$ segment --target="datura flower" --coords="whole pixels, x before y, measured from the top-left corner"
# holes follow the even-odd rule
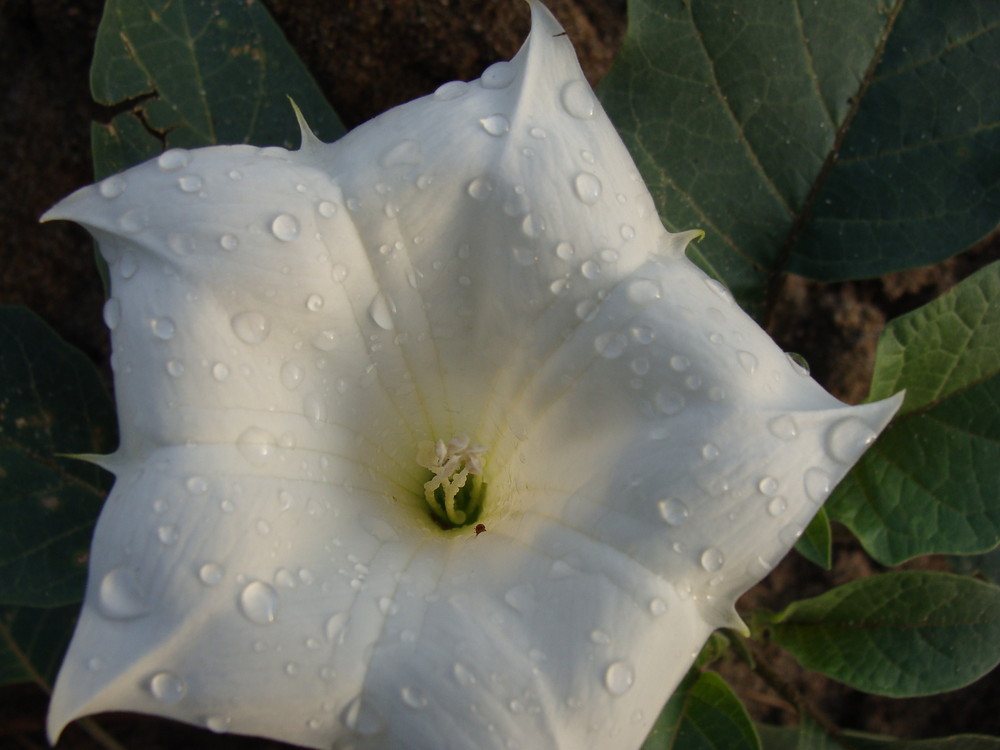
[[[151,713],[221,731],[270,737],[308,747],[450,750],[636,748],[714,627],[743,628],[734,599],[776,565],[844,474],[891,418],[900,399],[849,408],[822,390],[737,307],[729,291],[685,259],[684,247],[698,232],[668,233],[625,148],[580,72],[570,41],[546,8],[534,1],[532,33],[515,59],[490,66],[478,81],[446,83],[431,95],[391,110],[332,144],[323,144],[303,125],[299,151],[231,145],[165,154],[67,197],[43,218],[79,221],[96,237],[110,268],[112,293],[103,312],[111,333],[122,444],[114,454],[94,459],[116,476],[94,538],[84,607],[52,698],[48,730],[54,739],[73,718],[111,709]]]

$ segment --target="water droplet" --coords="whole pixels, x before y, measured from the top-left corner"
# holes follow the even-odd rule
[[[146,225],[146,214],[140,209],[132,209],[122,214],[118,220],[118,226],[123,232],[130,233],[134,233],[139,231]]]
[[[734,304],[733,298],[729,290],[719,281],[713,278],[706,278],[705,283],[712,292],[729,304]]]
[[[239,607],[241,612],[250,622],[261,625],[266,625],[274,622],[278,613],[279,597],[276,591],[269,585],[261,581],[257,580],[249,583],[241,591],[239,597]]]
[[[123,279],[129,279],[134,276],[138,269],[138,262],[134,253],[127,251],[122,254],[118,264],[118,272]]]
[[[774,436],[786,441],[790,441],[794,439],[798,436],[798,427],[793,417],[789,415],[780,415],[769,420],[767,424],[769,430]]]
[[[319,427],[325,423],[327,419],[327,408],[325,399],[320,394],[314,393],[309,393],[303,399],[303,413],[314,427]]]
[[[258,344],[266,340],[270,332],[270,321],[261,313],[254,311],[248,311],[235,315],[231,321],[231,326],[236,336],[242,341],[248,344]]]
[[[383,153],[379,160],[380,165],[387,168],[396,166],[407,165],[413,165],[421,163],[421,148],[419,142],[411,139],[404,139],[395,144]]]
[[[157,699],[166,703],[174,703],[182,699],[186,691],[186,687],[184,683],[178,676],[171,672],[163,671],[154,675],[151,679],[149,685],[150,693]]]
[[[475,675],[461,662],[456,662],[453,666],[453,674],[457,682],[463,687],[470,687],[476,683]]]
[[[651,365],[649,360],[644,357],[640,357],[631,361],[630,368],[633,372],[635,374],[639,376],[644,376],[649,372]]]
[[[611,637],[605,632],[599,629],[591,630],[590,637],[591,642],[598,645],[610,645],[612,641]]]
[[[217,362],[212,365],[211,372],[212,376],[216,381],[221,382],[225,381],[229,377],[230,371],[228,366],[221,362]]]
[[[468,184],[467,191],[470,196],[477,200],[484,200],[489,197],[493,189],[492,184],[484,178],[479,177],[474,179]]]
[[[724,563],[724,557],[721,551],[713,547],[709,547],[702,552],[700,559],[701,566],[707,572],[715,572],[721,569]]]
[[[179,534],[177,528],[172,525],[164,525],[157,528],[157,536],[161,543],[165,545],[173,545],[179,540]]]
[[[773,517],[776,517],[784,513],[787,509],[787,501],[782,497],[775,497],[768,503],[767,508],[768,513]]]
[[[437,88],[433,95],[435,99],[442,101],[452,100],[462,96],[466,93],[468,86],[465,82],[456,80],[443,84]]]
[[[203,182],[201,178],[195,175],[186,175],[178,178],[178,185],[181,191],[188,193],[198,192],[203,186]]]
[[[538,127],[532,127],[529,131],[530,136],[536,139],[546,139],[547,135],[546,131],[542,128]]]
[[[284,667],[285,675],[291,676],[295,676],[298,672],[298,667],[297,663],[293,662],[287,662]]]
[[[688,358],[681,355],[672,355],[669,361],[669,365],[675,372],[685,372],[690,368],[691,364],[690,360]]]
[[[136,572],[132,569],[119,567],[111,570],[102,578],[99,589],[98,608],[103,615],[111,619],[122,620],[132,619],[148,612],[144,595],[137,578]]]
[[[564,85],[560,96],[563,107],[570,115],[579,119],[588,119],[594,116],[595,108],[595,102],[589,86],[582,80],[576,80]]]
[[[600,276],[600,267],[598,263],[591,259],[588,259],[581,264],[580,271],[585,278],[593,280]]]
[[[769,476],[765,476],[758,482],[758,488],[761,493],[767,496],[774,496],[777,492],[779,488],[779,483],[776,478]]]
[[[312,346],[318,350],[327,352],[335,350],[338,345],[336,332],[332,329],[326,329],[317,333],[311,340]]]
[[[654,397],[654,402],[657,409],[663,414],[669,416],[677,414],[684,408],[685,403],[684,396],[668,386],[664,386],[657,391]]]
[[[190,154],[186,150],[174,148],[163,152],[157,159],[157,164],[161,171],[166,172],[172,172],[186,167],[190,162]]]
[[[175,325],[172,319],[168,317],[151,319],[151,328],[154,336],[162,340],[170,340],[175,334],[176,330]]]
[[[332,266],[331,273],[332,278],[339,283],[341,283],[349,276],[349,269],[344,265],[339,263]]]
[[[205,726],[211,731],[217,733],[223,733],[227,732],[231,722],[230,717],[222,715],[210,715],[205,718]]]
[[[362,735],[373,735],[379,733],[383,726],[383,721],[379,713],[359,694],[347,706],[341,716],[343,723],[350,729]]]
[[[687,505],[681,500],[674,498],[667,498],[658,503],[659,512],[663,520],[669,525],[675,527],[684,523],[690,517],[690,511]]]
[[[624,334],[613,332],[605,332],[595,337],[594,342],[594,348],[604,359],[616,359],[624,352],[627,346],[628,339]]]
[[[518,69],[508,61],[502,61],[493,64],[484,71],[480,79],[480,83],[483,88],[492,89],[497,89],[504,88],[512,82]]]
[[[577,196],[584,204],[591,205],[597,202],[600,196],[602,189],[602,185],[600,179],[592,173],[584,171],[577,174],[574,180],[574,189]]]
[[[634,227],[628,224],[624,224],[620,226],[619,233],[623,240],[628,241],[634,239],[636,233]]]
[[[822,469],[815,467],[811,467],[805,472],[804,479],[804,485],[807,497],[812,501],[819,504],[824,502],[832,489],[831,478],[829,474]]]
[[[224,576],[224,569],[219,564],[213,563],[205,563],[199,568],[198,575],[201,582],[208,586],[213,586],[219,584],[222,580]]]
[[[274,236],[278,239],[285,242],[291,242],[298,238],[300,231],[300,225],[297,218],[289,214],[280,214],[271,222],[271,230]]]
[[[237,249],[239,245],[239,240],[235,235],[228,233],[222,235],[219,240],[220,246],[224,249],[230,251]]]
[[[254,426],[247,429],[237,439],[237,446],[242,456],[249,462],[256,465],[262,465],[273,459],[277,453],[277,440],[270,432]]]
[[[568,291],[570,286],[569,280],[565,278],[560,278],[552,282],[549,286],[550,292],[555,295],[560,295]]]
[[[571,243],[564,241],[557,243],[555,251],[558,258],[565,261],[569,261],[575,256],[575,248]]]
[[[652,280],[644,279],[640,279],[630,283],[627,288],[627,295],[630,301],[635,304],[644,305],[652,302],[661,298],[661,290],[658,284]]]
[[[528,237],[535,238],[541,237],[545,233],[546,225],[544,218],[533,213],[529,213],[523,218],[521,228],[523,233]]]
[[[606,670],[604,676],[604,685],[611,694],[618,696],[625,694],[633,686],[635,678],[634,668],[628,662],[622,661],[616,661],[609,665]]]
[[[306,309],[312,312],[319,312],[324,307],[324,300],[322,296],[318,294],[310,294],[306,299],[305,303]]]
[[[411,708],[418,709],[425,707],[427,704],[427,700],[418,688],[408,686],[401,689],[401,697],[404,703]]]
[[[667,609],[667,604],[663,599],[657,598],[653,598],[649,604],[650,613],[656,616],[660,616],[666,613]]]
[[[840,463],[849,464],[856,460],[857,456],[873,443],[878,434],[861,420],[855,417],[848,417],[835,422],[829,429],[826,436],[827,450],[832,459]]]
[[[655,339],[655,333],[651,327],[640,325],[638,326],[633,326],[630,330],[631,336],[636,343],[643,345],[648,345]]]
[[[288,360],[282,366],[280,372],[280,379],[283,386],[289,390],[293,390],[299,387],[304,379],[305,373],[304,369],[295,360]]]
[[[115,330],[120,323],[121,319],[121,308],[119,300],[114,297],[110,297],[105,303],[103,309],[103,318],[105,323],[110,330]]]
[[[792,352],[787,352],[786,356],[793,370],[801,377],[808,377],[810,373],[808,362],[802,355]]]
[[[752,374],[756,371],[758,364],[758,360],[756,356],[749,352],[745,351],[740,351],[737,356],[739,362],[742,367],[748,374]]]
[[[395,306],[390,299],[381,293],[377,293],[370,304],[368,312],[370,317],[375,324],[384,330],[390,331],[394,329],[393,315],[396,311]]]
[[[534,587],[529,583],[523,583],[514,586],[507,590],[504,596],[505,602],[510,606],[516,610],[523,613],[527,613],[533,610],[536,604]]]
[[[317,206],[317,212],[324,218],[330,218],[334,216],[338,210],[336,204],[330,201],[323,200]]]
[[[479,120],[480,124],[485,131],[492,136],[502,136],[509,132],[510,124],[506,116],[498,113]]]
[[[188,492],[195,495],[204,494],[208,488],[208,483],[204,478],[197,476],[190,476],[185,482],[185,486]]]
[[[719,449],[714,444],[708,443],[703,446],[701,450],[702,458],[707,461],[715,460],[719,455]]]
[[[120,176],[116,175],[107,178],[101,181],[98,186],[98,191],[101,196],[106,199],[113,199],[118,197],[125,192],[127,185],[126,180]]]
[[[185,369],[183,363],[175,359],[170,359],[166,364],[167,373],[172,377],[177,378],[181,376]]]

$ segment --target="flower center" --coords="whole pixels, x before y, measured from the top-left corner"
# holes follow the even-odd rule
[[[446,443],[442,440],[421,442],[418,447],[416,460],[419,465],[429,470],[433,476],[423,484],[425,498],[434,521],[444,529],[470,525],[476,522],[481,512],[486,483],[482,480],[484,447],[472,444],[468,436],[459,434],[452,438]]]

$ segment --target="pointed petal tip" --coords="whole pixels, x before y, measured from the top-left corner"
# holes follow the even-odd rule
[[[564,33],[564,28],[546,6],[546,5],[539,0],[527,0],[530,7],[532,20],[531,33],[547,33],[554,36]]]
[[[326,145],[317,137],[308,124],[303,113],[292,97],[288,95],[288,99],[296,118],[300,131],[300,142],[299,151],[308,152],[319,147]]]
[[[703,618],[708,624],[717,629],[731,629],[745,637],[749,637],[751,633],[747,624],[735,609],[735,604],[725,599],[705,599],[700,602],[700,611]]]

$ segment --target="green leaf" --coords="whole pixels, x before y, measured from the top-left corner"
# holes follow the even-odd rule
[[[712,672],[700,673],[693,669],[678,688],[659,716],[641,750],[759,750],[760,742],[744,706],[720,676]]]
[[[802,665],[864,691],[895,697],[923,695],[956,689],[973,682],[1000,662],[1000,587],[968,578],[944,573],[906,571],[892,572],[854,581],[811,599],[798,601],[770,619],[769,632],[774,642],[790,651]]]
[[[44,607],[80,602],[83,593],[89,547],[93,526],[110,483],[107,473],[81,460],[59,457],[57,453],[91,453],[111,451],[116,441],[114,410],[94,368],[84,356],[57,337],[37,316],[21,308],[0,307],[0,525],[0,603]]]
[[[706,266],[725,280],[745,307],[760,312],[772,277],[787,270],[827,280],[873,275],[929,263],[959,252],[995,228],[1000,210],[1000,99],[994,95],[1000,60],[1000,5],[987,0],[943,4],[930,0],[851,0],[836,3],[748,2],[740,0],[629,0],[629,27],[623,49],[600,89],[600,96],[649,184],[668,228],[703,228],[707,236],[697,249]]]
[[[764,750],[842,750],[843,746],[827,735],[816,722],[807,717],[802,720],[798,726],[784,726],[780,727],[761,723],[755,724]]]
[[[779,727],[763,724],[756,724],[764,750],[1000,750],[1000,738],[981,735],[959,735],[948,737],[919,740],[901,739],[851,731],[842,732],[835,738],[820,734],[815,734],[810,738],[805,735],[800,727]]]
[[[814,517],[795,546],[796,551],[815,564],[829,571],[832,563],[832,534],[828,517],[825,508],[821,508]]]
[[[982,555],[966,556],[957,556],[950,558],[953,569],[957,572],[968,575],[980,575],[988,581],[995,584],[1000,584],[1000,546]]]
[[[319,137],[331,141],[343,134],[343,126],[265,8],[257,0],[192,2],[108,0],[99,29],[91,73],[92,93],[99,103],[126,109],[107,125],[95,124],[92,131],[96,173],[101,177],[156,155],[166,147],[189,148],[217,144],[298,145],[299,132],[288,98],[294,99]]]
[[[848,526],[874,558],[889,566],[923,554],[972,554],[990,551],[1000,540],[1000,384],[1000,263],[995,263],[974,274],[935,301],[888,324],[879,342],[870,400],[878,399],[905,388],[906,400],[895,420],[837,489],[826,505],[832,518]]]
[[[77,604],[52,608],[0,607],[0,685],[31,681],[44,687],[51,686],[75,626],[78,609]]]

